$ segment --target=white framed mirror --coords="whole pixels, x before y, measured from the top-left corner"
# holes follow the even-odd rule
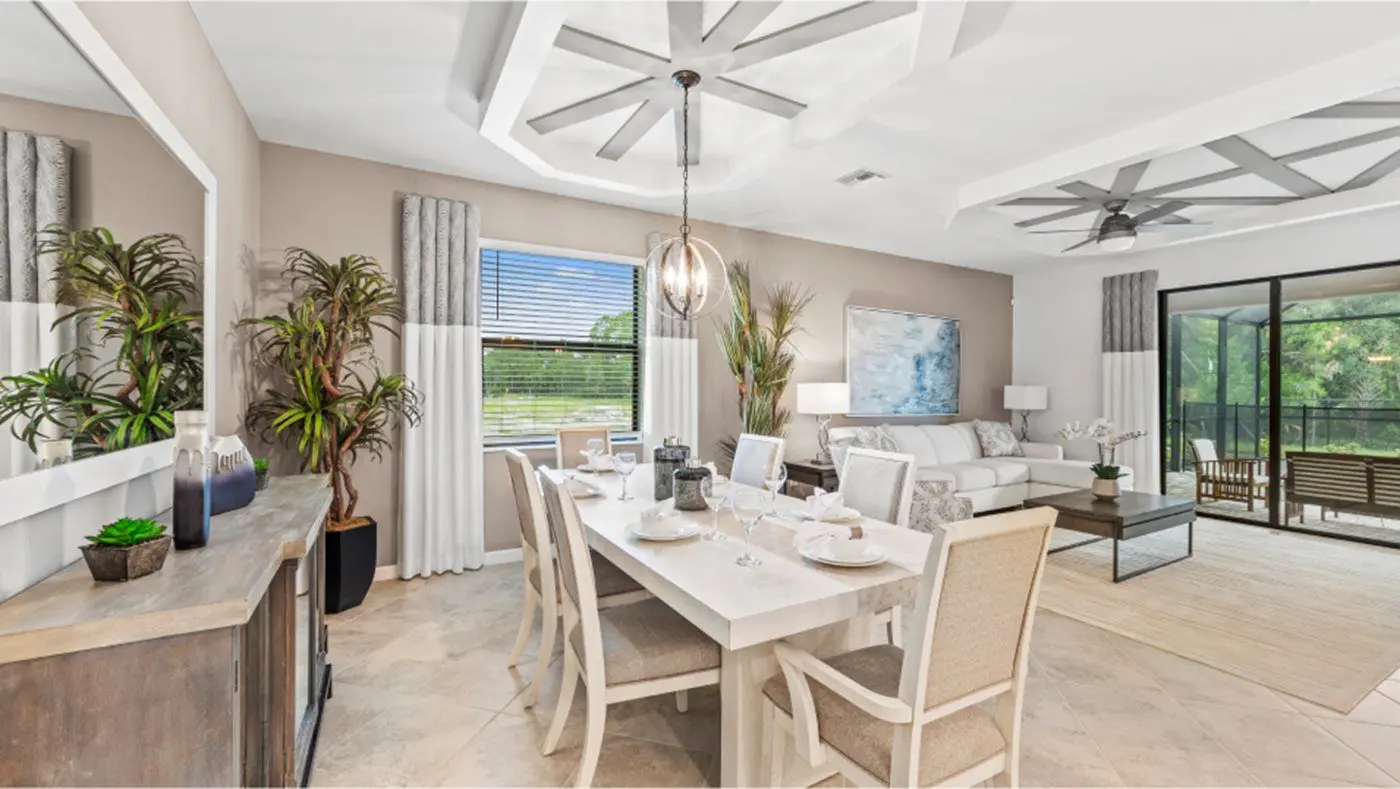
[[[76,555],[75,534],[65,534],[54,549],[35,550],[35,533],[19,538],[13,532],[42,522],[67,531],[101,524],[71,524],[94,516],[54,516],[87,497],[140,483],[140,493],[105,498],[104,511],[118,501],[146,510],[168,501],[168,471],[174,450],[162,414],[175,410],[215,410],[215,297],[217,249],[217,182],[211,171],[73,1],[0,3],[0,140],[5,166],[0,169],[0,270],[0,346],[0,487],[0,546],[24,544],[47,564]],[[117,245],[145,268],[140,285],[150,297],[143,316],[163,315],[184,330],[159,333],[155,344],[133,340],[137,305],[120,295],[141,289],[114,285],[132,265],[115,263]],[[0,600],[14,592],[16,569],[0,558]],[[151,369],[159,370],[157,387],[145,386]]]

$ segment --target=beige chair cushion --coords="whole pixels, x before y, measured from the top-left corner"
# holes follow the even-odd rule
[[[852,453],[848,454],[845,466],[842,470],[839,486],[846,505],[875,520],[898,524],[899,512],[906,473],[912,473],[912,469],[900,460]]]
[[[609,686],[668,677],[720,667],[720,649],[717,644],[660,600],[652,599],[599,611],[603,649],[605,682]],[[570,634],[571,645],[579,656],[585,655],[582,628],[577,626]]]
[[[610,561],[594,551],[589,551],[592,562],[597,595],[601,598],[624,593],[638,591],[643,589],[642,585]]]
[[[731,467],[730,477],[733,482],[760,488],[764,487],[765,481],[777,464],[777,454],[781,445],[776,442],[758,439],[746,434],[741,434],[735,452]]]
[[[923,786],[939,783],[996,755],[1006,749],[1006,744],[990,713],[974,705],[923,726],[918,783]],[[873,718],[820,683],[808,680],[816,710],[820,739],[884,783],[890,781],[895,725]],[[899,647],[880,645],[840,655],[825,662],[874,692],[890,696],[898,696],[903,653]],[[791,699],[784,675],[779,673],[764,685],[764,693],[780,709],[791,715]]]

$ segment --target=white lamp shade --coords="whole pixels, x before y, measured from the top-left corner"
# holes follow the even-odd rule
[[[827,415],[844,414],[850,410],[850,391],[847,383],[798,383],[797,388],[797,412],[803,414]]]
[[[1033,411],[1046,410],[1048,403],[1048,389],[1043,386],[1015,386],[1009,385],[1004,387],[1004,406],[1007,410],[1018,411]]]

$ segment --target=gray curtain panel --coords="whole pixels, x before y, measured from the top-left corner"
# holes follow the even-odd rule
[[[696,321],[677,320],[654,308],[660,295],[649,291],[645,293],[646,335],[643,348],[643,387],[642,420],[644,445],[648,447],[660,444],[667,436],[675,436],[692,449],[693,456],[700,457],[698,414],[698,341],[696,337]],[[659,231],[647,234],[645,245],[649,262],[651,254],[665,239]]]
[[[406,317],[402,339],[405,372],[424,396],[422,423],[404,429],[398,572],[404,578],[479,568],[484,563],[484,534],[480,302],[479,211],[466,202],[413,195],[404,197],[402,224],[403,293]]]
[[[1158,271],[1152,270],[1103,278],[1103,352],[1157,351],[1157,291]]]

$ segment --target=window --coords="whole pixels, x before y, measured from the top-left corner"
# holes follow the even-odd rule
[[[632,265],[486,248],[481,252],[484,437],[487,444],[508,444],[553,438],[556,427],[583,424],[607,424],[615,433],[638,430],[641,359],[639,345],[640,270]]]

